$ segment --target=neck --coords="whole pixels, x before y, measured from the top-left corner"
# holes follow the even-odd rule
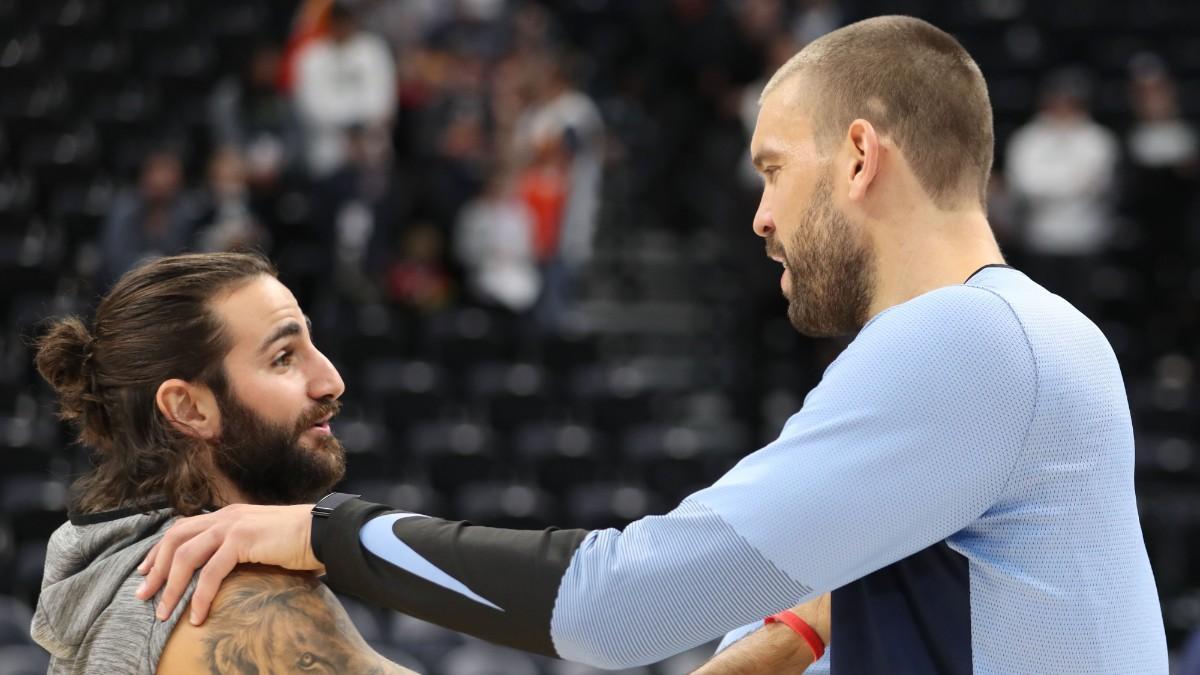
[[[958,211],[931,210],[900,224],[893,223],[874,228],[876,256],[876,282],[874,296],[869,313],[871,317],[889,308],[941,287],[961,284],[975,271],[988,264],[1001,264],[1005,262],[985,215],[980,208]]]
[[[223,474],[218,471],[213,471],[212,492],[213,506],[218,508],[237,503],[252,503],[250,499],[243,493]]]

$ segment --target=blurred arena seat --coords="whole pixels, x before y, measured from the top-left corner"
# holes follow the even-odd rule
[[[0,595],[0,647],[11,645],[31,645],[30,628],[33,616],[32,609],[22,601],[12,597]]]
[[[539,422],[526,425],[517,430],[513,443],[516,461],[521,465],[527,467],[539,487],[561,498],[574,487],[603,479],[606,463],[599,435],[596,430],[576,423],[551,423]]]
[[[502,648],[472,640],[468,643],[454,649],[446,654],[439,663],[439,667],[442,672],[464,675],[539,675],[540,671],[533,657],[518,651]]]
[[[49,664],[49,654],[36,645],[30,644],[14,645],[0,646],[0,675],[42,675],[47,671]]]

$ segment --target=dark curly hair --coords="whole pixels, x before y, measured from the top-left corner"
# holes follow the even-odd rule
[[[40,374],[53,388],[59,401],[60,417],[78,428],[78,441],[94,451],[94,470],[77,480],[72,488],[71,510],[75,513],[90,513],[123,506],[148,506],[156,497],[165,497],[169,505],[184,515],[195,514],[212,502],[208,463],[197,450],[197,442],[174,429],[155,405],[160,383],[173,378],[206,385],[220,396],[228,390],[222,363],[231,346],[221,321],[210,309],[212,301],[261,275],[277,276],[272,264],[260,255],[249,253],[214,253],[172,256],[151,261],[123,275],[98,305],[91,331],[79,316],[57,318],[37,341],[35,363]]]

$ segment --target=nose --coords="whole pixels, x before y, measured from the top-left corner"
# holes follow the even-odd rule
[[[752,226],[755,233],[760,237],[767,238],[773,234],[776,228],[773,220],[768,202],[768,198],[767,189],[764,188],[762,196],[757,210],[753,219]]]
[[[323,353],[316,351],[317,357],[314,362],[314,370],[310,377],[309,384],[309,396],[314,399],[322,399],[327,398],[338,399],[344,393],[345,385],[338,371]]]

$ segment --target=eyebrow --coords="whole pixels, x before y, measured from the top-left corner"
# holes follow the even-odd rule
[[[300,324],[294,321],[290,321],[277,327],[262,343],[259,348],[258,352],[263,353],[274,343],[279,340],[284,338],[301,334],[302,330]],[[312,326],[312,321],[307,315],[303,315],[307,329],[311,332]]]

